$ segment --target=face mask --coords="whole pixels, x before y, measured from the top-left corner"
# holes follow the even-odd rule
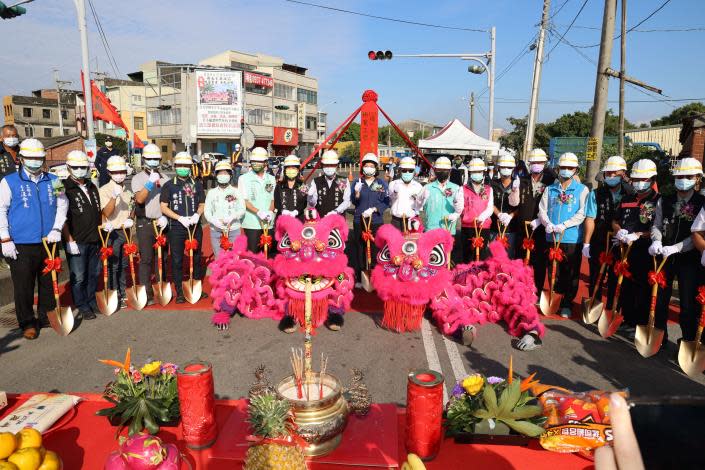
[[[160,164],[160,160],[158,159],[145,159],[145,165],[151,168],[155,168],[159,167]]]
[[[401,178],[403,182],[408,183],[413,180],[414,174],[410,172],[403,172],[405,173],[401,173]]]
[[[363,174],[367,176],[374,176],[376,172],[376,168],[370,166],[367,166],[363,167]]]
[[[78,167],[76,168],[70,168],[70,171],[72,175],[76,178],[80,179],[85,177],[86,176],[88,171],[87,168],[82,168]]]
[[[608,177],[604,178],[604,181],[607,186],[611,187],[615,187],[621,183],[621,177],[617,176],[611,176],[613,177]]]
[[[112,142],[106,142],[105,144],[107,148],[111,148],[112,146]]]
[[[449,177],[449,172],[445,171],[441,171],[443,172],[437,172],[436,175],[437,179],[441,182],[445,182]]]
[[[295,168],[288,168],[285,170],[285,174],[287,178],[292,179],[296,178],[299,172],[299,170]]]
[[[650,187],[650,181],[637,181],[632,184],[632,185],[636,192],[643,192],[647,191]]]
[[[226,174],[221,174],[216,177],[218,183],[221,184],[226,185],[224,184],[229,184],[231,179],[230,175]]]
[[[15,137],[9,137],[3,139],[4,144],[8,147],[16,147],[19,143],[19,138]]]
[[[530,168],[531,173],[536,174],[541,173],[544,169],[544,164],[532,164],[531,163]]]
[[[38,171],[42,167],[44,162],[43,160],[31,159],[23,159],[23,164],[29,171],[33,173]]]
[[[190,168],[176,168],[176,172],[177,176],[184,178],[189,176],[191,171]]]
[[[116,175],[111,175],[112,180],[117,183],[120,184],[124,182],[126,178],[126,175],[124,174],[114,174]]]
[[[323,168],[323,173],[328,177],[333,177],[336,173],[336,168],[334,167],[327,167]]]
[[[508,177],[512,175],[513,169],[511,168],[500,168],[500,175],[504,177]]]
[[[568,179],[572,178],[574,174],[574,170],[566,169],[561,169],[559,172],[559,176],[562,178],[567,180]]]
[[[684,179],[680,178],[682,179],[675,179],[675,186],[677,190],[682,191],[688,191],[693,188],[695,184],[695,180],[688,179]]]
[[[484,177],[485,176],[481,173],[471,173],[470,176],[471,180],[476,183],[480,183],[483,181]]]
[[[258,173],[262,172],[264,168],[264,164],[262,163],[252,163],[251,166],[252,170],[256,173]]]

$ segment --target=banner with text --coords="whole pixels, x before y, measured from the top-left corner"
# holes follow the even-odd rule
[[[242,72],[228,71],[200,71],[196,72],[197,132],[200,135],[222,135],[239,136],[242,130],[241,126],[242,114]]]

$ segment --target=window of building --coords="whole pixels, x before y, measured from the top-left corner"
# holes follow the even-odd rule
[[[249,124],[260,125],[271,125],[271,111],[259,108],[248,110],[247,115],[247,121]]]
[[[68,111],[66,110],[62,110],[61,113],[62,119],[68,119]]]
[[[29,126],[28,126],[24,128],[26,138],[27,137],[33,137],[34,135],[33,128]]]
[[[51,110],[49,109],[42,109],[43,120],[44,119],[51,119]]]
[[[69,135],[70,131],[70,129],[64,128],[64,136],[65,136]]]
[[[274,111],[274,127],[296,127],[296,122],[295,115],[287,113]]]
[[[172,108],[174,109],[149,111],[148,116],[148,122],[147,120],[149,126],[171,125],[180,124],[181,122],[181,108]]]
[[[305,129],[310,131],[314,131],[317,130],[317,118],[314,116],[306,116],[305,121]]]
[[[134,128],[137,130],[144,130],[144,118],[142,117],[134,117]]]
[[[274,83],[274,97],[282,98],[290,100],[295,100],[295,88],[291,86],[279,83]]]
[[[25,108],[27,107],[23,108],[23,117],[27,118],[31,118],[32,116],[32,108]]]
[[[245,87],[246,92],[253,93],[265,96],[269,96],[272,89],[272,88],[257,85],[255,84],[247,83],[246,82]]]
[[[317,92],[312,90],[302,89],[304,88],[298,88],[297,93],[297,100],[300,102],[304,102],[310,104],[317,104]]]
[[[43,134],[44,132],[44,137],[52,137],[52,128],[44,128]]]
[[[161,151],[162,153],[166,153],[168,149],[166,145],[162,145],[161,147]]]

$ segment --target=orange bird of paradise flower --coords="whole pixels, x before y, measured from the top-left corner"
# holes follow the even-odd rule
[[[131,364],[131,352],[130,348],[128,348],[125,356],[124,363],[118,362],[119,361],[101,359],[98,361],[104,364],[122,369],[124,372],[129,373],[130,368]]]

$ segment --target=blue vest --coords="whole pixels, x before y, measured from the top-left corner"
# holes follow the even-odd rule
[[[61,185],[60,181],[55,175],[44,173],[39,181],[35,183],[28,177],[23,168],[16,172],[8,175],[4,178],[10,188],[12,197],[8,213],[9,230],[10,236],[16,244],[28,244],[41,243],[42,238],[47,236],[55,223],[57,198],[55,194],[55,185]]]
[[[551,223],[555,225],[562,223],[569,219],[579,211],[580,207],[580,199],[582,192],[587,188],[583,184],[573,180],[564,192],[560,183],[557,179],[553,184],[546,188],[548,195],[547,215]],[[581,243],[583,239],[583,224],[565,229],[562,242],[572,244]],[[546,234],[546,241],[553,242],[553,234]]]

